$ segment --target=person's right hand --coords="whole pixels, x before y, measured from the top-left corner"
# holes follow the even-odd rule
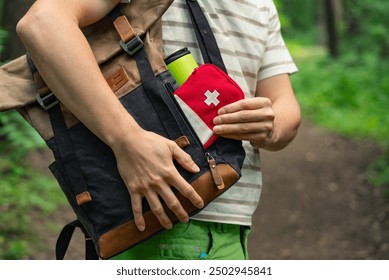
[[[186,197],[198,208],[202,208],[204,204],[201,198],[192,187],[179,173],[174,165],[173,160],[177,161],[181,166],[190,172],[197,173],[199,168],[188,154],[181,149],[176,143],[159,135],[152,132],[141,130],[141,135],[132,136],[130,140],[124,141],[114,147],[113,150],[116,157],[119,171],[130,193],[135,223],[139,230],[143,231],[146,226],[142,211],[142,197],[146,198],[153,213],[155,214],[162,226],[168,229],[172,227],[172,223],[166,214],[162,205],[160,196],[166,204],[175,214],[180,221],[185,222],[189,220],[188,214],[184,209],[170,187],[175,187],[180,193]]]

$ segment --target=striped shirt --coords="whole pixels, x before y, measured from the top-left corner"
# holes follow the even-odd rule
[[[247,99],[255,96],[257,82],[272,76],[288,73],[295,73],[297,69],[286,47],[281,34],[279,18],[273,0],[198,0],[201,7],[213,31],[229,75],[237,82],[245,93]],[[249,142],[243,141],[246,155],[241,178],[236,184],[192,218],[198,220],[245,225],[251,226],[252,216],[257,207],[260,197],[262,185],[262,178],[260,156],[259,150],[251,146]],[[176,0],[162,17],[164,50],[165,54],[169,54],[178,49],[188,47],[199,64],[203,63],[201,55],[191,23],[185,0]]]

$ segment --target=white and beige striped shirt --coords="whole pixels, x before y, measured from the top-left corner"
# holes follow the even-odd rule
[[[281,35],[279,18],[273,0],[198,0],[209,22],[217,41],[229,75],[241,86],[247,98],[254,97],[257,83],[258,81],[272,76],[286,73],[290,74],[298,71],[286,47]],[[245,142],[246,157],[243,168],[241,179],[232,187],[192,218],[199,220],[245,225],[251,225],[252,216],[258,205],[262,186],[262,177],[259,151],[251,146],[249,142]],[[185,0],[175,0],[163,17],[163,33],[164,51],[167,55],[180,48],[188,47],[199,64],[203,63],[191,23]]]

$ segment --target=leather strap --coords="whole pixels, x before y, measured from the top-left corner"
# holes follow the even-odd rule
[[[132,40],[136,35],[126,16],[124,15],[120,15],[120,16],[116,18],[113,22],[114,26],[118,33],[122,41],[125,42]]]

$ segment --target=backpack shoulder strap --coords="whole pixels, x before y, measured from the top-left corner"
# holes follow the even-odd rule
[[[65,225],[60,234],[57,240],[56,247],[56,260],[63,260],[67,251],[69,245],[74,232],[76,228],[80,228],[84,234],[85,238],[85,260],[98,260],[99,258],[97,254],[92,240],[89,236],[79,220],[75,220]]]
[[[225,72],[227,72],[225,65],[221,56],[220,51],[213,33],[209,24],[199,4],[196,0],[186,0],[193,27],[195,31],[196,37],[205,63],[211,63],[217,66]]]

